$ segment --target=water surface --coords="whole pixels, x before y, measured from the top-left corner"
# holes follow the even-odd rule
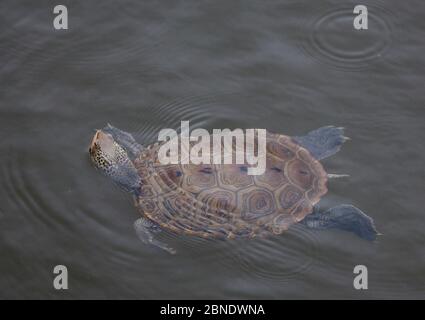
[[[91,1],[61,1],[69,10],[69,31],[55,31],[52,26],[54,1],[3,1],[0,5],[0,267],[0,298],[197,298],[284,299],[307,298],[425,298],[425,221],[423,205],[425,143],[424,78],[425,26],[423,1],[362,1],[369,9],[369,31],[355,31],[352,25],[354,1],[162,1]],[[319,203],[324,209],[341,203],[354,204],[373,217],[383,235],[373,244],[347,233],[336,231],[316,232],[296,226],[283,235],[265,240],[222,242],[165,234],[161,238],[179,251],[174,257],[144,245],[137,239],[132,226],[138,215],[130,199],[91,167],[86,150],[95,128],[103,127],[107,122],[135,134],[141,144],[155,142],[159,130],[166,127],[177,128],[182,120],[190,120],[191,128],[262,128],[291,135],[299,135],[324,125],[344,126],[351,139],[337,155],[323,162],[328,172],[349,174],[350,178],[330,181],[328,194]],[[353,267],[360,263],[369,268],[369,290],[360,292],[353,289]],[[67,265],[69,272],[69,291],[53,290],[53,267],[59,264]]]

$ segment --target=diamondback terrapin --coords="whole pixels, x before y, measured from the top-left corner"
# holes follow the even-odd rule
[[[116,183],[134,195],[135,205],[143,216],[134,223],[137,234],[143,242],[157,246],[171,253],[176,252],[166,244],[154,238],[154,234],[164,228],[176,233],[208,238],[260,237],[285,232],[293,223],[301,223],[310,228],[317,229],[336,228],[353,232],[359,236],[368,240],[374,240],[378,234],[371,218],[352,205],[340,205],[325,211],[318,210],[315,206],[327,191],[326,185],[329,177],[319,160],[335,154],[347,138],[343,136],[343,129],[331,126],[323,127],[313,131],[304,136],[296,137],[267,133],[266,146],[266,171],[261,175],[249,175],[245,164],[172,164],[164,165],[157,159],[161,143],[145,147],[137,143],[131,134],[108,125],[104,129],[96,131],[89,149],[89,153],[93,163]]]

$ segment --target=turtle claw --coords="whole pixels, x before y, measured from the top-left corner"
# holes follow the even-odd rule
[[[155,246],[168,252],[168,253],[173,255],[177,253],[177,252],[174,248],[170,247],[166,244],[159,241],[153,240],[149,243]]]
[[[327,174],[328,179],[341,178],[347,178],[351,176],[347,174],[346,174]]]

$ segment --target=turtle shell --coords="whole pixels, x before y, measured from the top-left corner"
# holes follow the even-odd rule
[[[322,166],[309,152],[288,136],[268,133],[266,143],[266,169],[263,175],[248,175],[247,165],[233,164],[176,164],[164,165],[159,162],[158,157],[159,144],[152,145],[144,150],[135,163],[142,182],[139,196],[136,199],[136,205],[144,215],[164,228],[180,233],[208,238],[213,237],[226,238],[264,236],[271,233],[280,234],[312,212],[314,206],[327,191],[327,175]]]

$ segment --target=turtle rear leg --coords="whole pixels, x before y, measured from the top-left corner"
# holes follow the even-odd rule
[[[307,135],[299,137],[294,137],[294,140],[302,146],[306,148],[315,158],[319,160],[330,156],[334,154],[340,150],[341,146],[348,138],[344,136],[344,128],[340,127],[329,126],[325,126],[310,132]]]
[[[146,244],[152,245],[162,249],[172,254],[176,254],[176,250],[175,250],[164,243],[155,239],[154,237],[154,233],[158,233],[160,231],[159,226],[150,220],[145,218],[140,218],[134,222],[134,227],[138,236],[140,240]]]
[[[359,209],[351,205],[340,205],[323,212],[321,212],[315,208],[314,212],[303,219],[300,223],[305,225],[310,228],[319,230],[333,228],[352,232],[360,237],[371,241],[376,239],[379,234],[375,227],[373,219],[364,213]]]

